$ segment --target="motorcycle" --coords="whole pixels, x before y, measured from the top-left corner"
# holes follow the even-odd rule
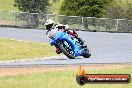
[[[48,37],[49,37],[51,41],[50,42],[51,46],[53,46],[53,45],[61,50],[62,53],[63,51],[63,54],[67,56],[67,57],[71,59],[75,59],[75,57],[82,56],[85,58],[89,58],[91,55],[88,48],[87,47],[83,48],[81,44],[78,40],[79,39],[77,39],[71,35],[66,32],[56,30],[52,30],[48,33]]]

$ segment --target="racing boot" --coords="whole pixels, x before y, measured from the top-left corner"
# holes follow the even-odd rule
[[[62,53],[60,49],[58,48],[56,48],[56,53],[58,54]]]

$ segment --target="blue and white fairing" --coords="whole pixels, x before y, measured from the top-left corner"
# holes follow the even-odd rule
[[[81,56],[85,53],[87,52],[83,49],[82,49],[80,44],[78,40],[71,35],[66,33],[67,32],[58,31],[58,29],[54,29],[52,30],[48,33],[48,37],[50,38],[50,44],[55,46],[56,47],[60,47],[58,45],[60,42],[64,44],[66,47],[70,47],[69,44],[71,45],[74,52],[74,56],[77,57],[77,56]]]

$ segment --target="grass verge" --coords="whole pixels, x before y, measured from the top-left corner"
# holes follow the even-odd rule
[[[55,51],[54,47],[52,47],[48,44],[41,43],[29,42],[20,41],[12,40],[4,38],[0,38],[0,61],[11,60],[15,60],[24,59],[29,58],[27,59],[32,58],[36,58],[50,56],[57,55],[55,52]]]
[[[44,72],[35,73],[22,75],[10,76],[0,77],[0,88],[83,88],[81,87],[86,88],[131,88],[132,84],[132,83],[126,84],[87,84],[83,86],[81,86],[77,84],[75,79],[77,71],[77,67],[76,69],[72,67],[68,69],[66,66],[63,70],[59,70],[53,69],[53,71],[50,71],[48,70]],[[100,69],[100,66],[97,66],[98,69],[94,69],[95,67],[96,66],[92,66],[93,69],[89,70],[89,65],[87,69],[86,69],[88,74],[106,74],[128,74],[132,75],[132,66],[124,66],[120,68],[116,68],[113,66],[109,65],[110,70],[109,68],[105,66],[101,66],[104,68],[102,69]],[[120,66],[122,66],[121,64]]]
[[[0,0],[0,10],[7,11],[18,11],[17,7],[14,7],[14,0]]]

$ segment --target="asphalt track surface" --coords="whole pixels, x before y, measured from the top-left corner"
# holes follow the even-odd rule
[[[78,31],[79,36],[83,39],[89,48],[92,55],[90,58],[87,58],[79,57],[75,59],[68,59],[68,58],[64,56],[56,57],[48,57],[48,59],[43,58],[39,58],[34,60],[28,60],[16,61],[4,62],[0,62],[0,66],[17,66],[34,65],[60,65],[75,64],[79,64],[100,63],[132,63],[132,33],[116,33],[98,32],[90,32]],[[46,36],[45,34],[46,32],[45,30],[27,29],[9,28],[0,28],[0,37],[9,38],[19,40],[29,41],[45,43],[49,43],[49,41]]]

